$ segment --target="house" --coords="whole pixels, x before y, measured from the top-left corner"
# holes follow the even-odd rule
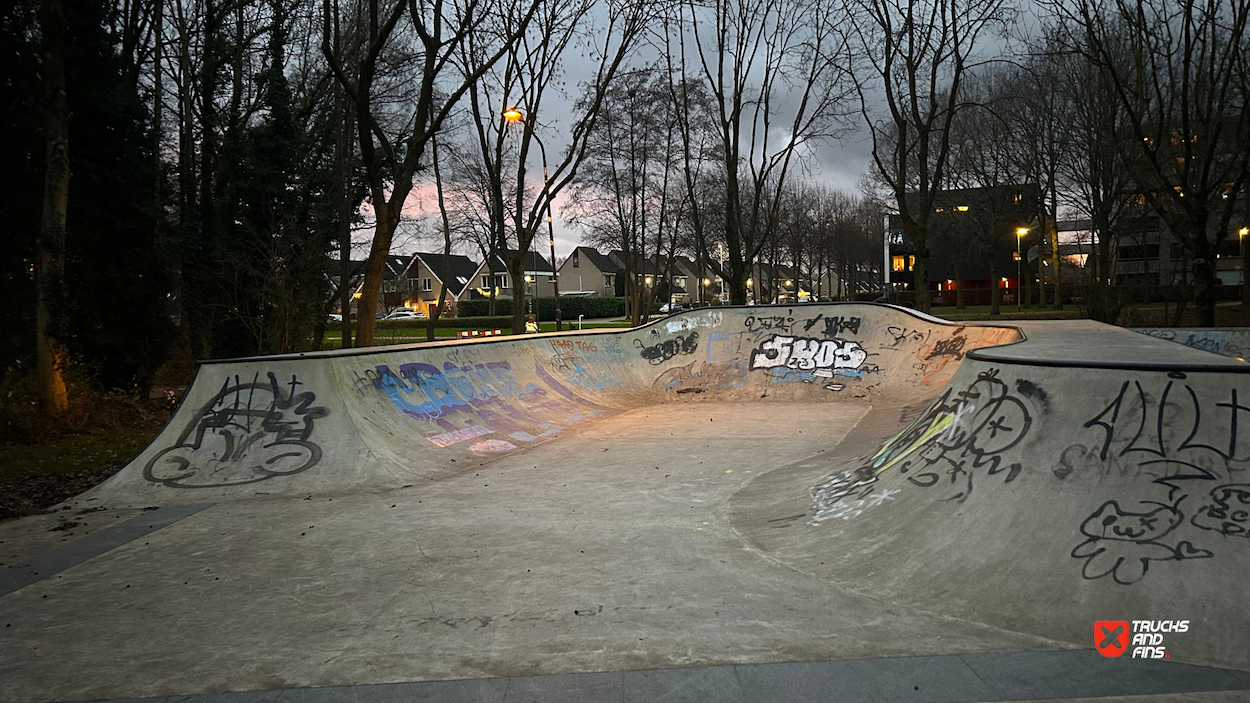
[[[616,262],[591,247],[579,246],[567,257],[559,269],[559,277],[562,284],[561,295],[579,295],[605,297],[618,296],[618,280],[622,270]]]
[[[554,297],[555,272],[550,264],[545,258],[533,251],[528,251],[523,258],[523,269],[526,280],[520,282],[512,281],[504,259],[497,254],[493,259],[493,265],[488,268],[486,260],[477,266],[469,279],[469,293],[473,299],[489,298],[493,282],[496,298],[511,298],[519,290],[525,295],[537,297]]]
[[[448,289],[443,316],[453,317],[457,316],[457,303],[469,292],[479,266],[467,256],[452,254],[446,258],[442,252],[428,253],[414,253],[407,275],[411,282],[411,291],[405,305],[430,317],[444,289]]]
[[[407,272],[413,260],[413,256],[388,255],[384,263],[382,286],[375,313],[386,313],[403,306],[415,284],[408,279]],[[364,283],[366,261],[350,261],[351,268],[349,284],[352,291],[353,307],[352,313],[357,314],[356,306],[360,298]],[[340,275],[340,261],[331,261],[329,273],[331,281],[337,286]]]

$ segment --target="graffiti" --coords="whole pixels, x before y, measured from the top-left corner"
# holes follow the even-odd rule
[[[364,395],[372,391],[377,380],[377,375],[372,369],[365,369],[363,375],[353,370],[353,379],[352,386],[354,391],[358,394]]]
[[[922,376],[922,382],[928,385],[945,385],[958,369],[958,363],[963,357],[966,351],[990,343],[985,340],[979,340],[974,345],[969,345],[966,337],[963,333],[965,328],[961,327],[953,332],[951,337],[923,344],[919,348],[916,355],[918,362],[913,366]]]
[[[1137,332],[1149,336],[1232,358],[1243,359],[1250,355],[1250,350],[1243,345],[1250,338],[1244,330],[1229,331],[1203,330],[1194,332],[1172,329],[1138,329]]]
[[[329,414],[326,408],[313,406],[315,395],[311,392],[296,392],[301,384],[293,374],[289,382],[280,383],[271,371],[266,382],[260,381],[258,372],[250,382],[242,382],[238,376],[224,382],[220,391],[193,416],[172,446],[161,451],[148,462],[143,471],[146,480],[173,488],[210,488],[248,484],[300,473],[314,467],[323,456],[320,446],[310,441],[316,420]]]
[[[811,371],[815,377],[830,378],[836,375],[856,375],[868,356],[859,342],[791,337],[778,335],[762,343],[759,348],[752,352],[750,366],[751,370],[785,368],[803,371]]]
[[[634,339],[635,346],[640,349],[640,356],[651,364],[656,365],[663,363],[679,355],[687,355],[692,354],[697,350],[699,333],[696,331],[684,336],[680,335],[672,339],[666,340],[649,347],[644,345],[641,340]]]
[[[481,353],[478,349],[471,346],[464,346],[451,349],[447,354],[447,360],[458,366],[470,365],[476,363],[479,358]]]
[[[665,324],[666,329],[670,334],[690,331],[699,327],[708,328],[721,326],[723,319],[723,313],[719,311],[705,312],[685,315],[667,320]]]
[[[575,349],[580,352],[598,352],[599,350],[596,344],[593,342],[578,340],[566,340],[551,340],[550,343],[553,348],[558,351],[566,351],[570,352]]]
[[[937,340],[926,357],[926,360],[942,356],[948,356],[957,359],[962,359],[964,346],[967,340],[962,336],[955,336],[944,340]]]
[[[1209,497],[1211,504],[1201,506],[1190,522],[1201,529],[1218,532],[1226,536],[1232,536],[1250,539],[1250,484],[1228,484],[1217,487],[1211,491]]]
[[[902,491],[895,489],[886,489],[876,493],[870,487],[858,498],[851,500],[844,498],[827,505],[823,504],[814,504],[811,524],[818,524],[827,520],[836,519],[849,520],[859,516],[867,509],[879,506],[887,501],[895,501],[894,496]],[[834,495],[837,491],[827,491],[821,495]]]
[[[655,381],[653,386],[678,393],[696,391],[725,389],[743,385],[746,378],[745,362],[733,361],[717,363],[696,361],[684,366],[671,368],[662,373]]]
[[[885,328],[885,336],[889,338],[882,346],[881,348],[896,349],[908,343],[924,344],[930,335],[929,331],[914,330],[896,326],[889,326]]]
[[[708,333],[707,342],[705,346],[708,361],[742,360],[752,348],[754,342],[752,333],[748,331],[736,332],[723,332],[713,331]]]
[[[1148,570],[1150,561],[1168,561],[1212,557],[1211,551],[1196,548],[1186,540],[1171,546],[1162,542],[1184,519],[1177,506],[1143,501],[1144,512],[1124,511],[1116,501],[1110,500],[1102,504],[1080,527],[1080,531],[1087,539],[1072,550],[1071,557],[1086,560],[1081,573],[1085,579],[1092,580],[1108,576],[1121,585],[1129,585],[1141,579]]]
[[[1021,472],[1021,464],[1005,462],[1006,452],[1018,446],[1028,435],[1032,420],[1028,407],[1021,399],[1011,394],[1005,383],[998,379],[996,370],[981,375],[963,391],[948,390],[901,432],[888,441],[859,467],[836,473],[810,490],[813,507],[813,525],[845,510],[839,505],[870,500],[880,476],[894,467],[911,484],[922,488],[949,485],[954,492],[944,500],[963,502],[972,494],[974,474],[981,473],[991,477],[1003,474],[1003,483],[1012,483]],[[867,502],[852,509],[861,510],[876,504]]]
[[[1099,472],[1143,479],[1160,494],[1157,500],[1140,500],[1138,509],[1126,510],[1115,500],[1106,501],[1078,528],[1084,540],[1072,550],[1071,557],[1084,560],[1082,574],[1087,580],[1109,577],[1116,583],[1129,586],[1144,577],[1151,562],[1187,560],[1214,556],[1210,549],[1194,545],[1212,532],[1225,536],[1246,536],[1250,521],[1250,485],[1232,482],[1206,488],[1240,470],[1250,456],[1243,430],[1250,407],[1240,402],[1237,388],[1227,388],[1212,397],[1189,384],[1185,373],[1171,371],[1166,382],[1148,391],[1141,381],[1124,380],[1115,396],[1082,426],[1095,434],[1093,443],[1071,445],[1064,450],[1053,473],[1061,478],[1077,472]],[[1186,523],[1203,531],[1185,535]],[[1198,486],[1205,497],[1194,497]]]
[[[854,335],[858,335],[862,320],[858,317],[843,317],[838,316],[834,317],[825,318],[825,336],[829,338],[842,337],[844,332],[848,332]]]
[[[583,367],[583,358],[570,353],[559,353],[549,358],[549,366],[555,371],[562,373],[572,373]]]
[[[429,435],[425,438],[438,447],[447,447],[462,441],[470,440],[483,435],[492,433],[494,431],[488,427],[481,425],[475,425],[464,429],[433,435]]]
[[[375,391],[383,393],[405,417],[437,424],[440,430],[423,435],[434,445],[444,447],[468,441],[470,449],[479,453],[515,450],[515,445],[503,439],[482,439],[484,435],[499,434],[516,441],[529,442],[555,434],[567,425],[603,411],[576,396],[536,361],[534,370],[542,384],[529,383],[522,386],[514,376],[511,365],[506,360],[460,366],[447,361],[441,369],[427,363],[410,363],[400,366],[397,372],[384,365],[376,367]]]
[[[793,317],[788,316],[771,316],[757,315],[751,314],[744,321],[744,325],[748,331],[752,332],[767,331],[777,331],[789,333],[794,322]],[[792,314],[792,309],[787,312]]]
[[[614,336],[610,336],[608,337],[603,337],[600,343],[603,353],[616,354],[623,354],[623,348],[618,338]]]

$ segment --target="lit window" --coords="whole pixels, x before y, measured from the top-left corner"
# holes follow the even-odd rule
[[[966,212],[969,210],[969,206],[965,205],[961,205],[956,207],[956,210],[960,212]]]
[[[897,272],[898,271],[905,271],[905,258],[902,256],[893,256],[892,259],[892,270]]]
[[[1023,193],[1018,192],[1014,194],[1012,199],[1013,203],[1018,204],[1022,202],[1023,198]]]

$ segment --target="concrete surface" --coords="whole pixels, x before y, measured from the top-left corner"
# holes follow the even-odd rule
[[[1133,331],[1159,339],[1178,343],[1190,347],[1244,361],[1246,356],[1250,356],[1250,328],[1134,328]]]
[[[770,308],[729,308],[678,315],[643,328],[205,363],[170,426],[132,464],[55,515],[0,524],[0,548],[11,589],[0,600],[0,702],[230,695],[219,700],[416,700],[1008,700],[1119,696],[1250,694],[1244,585],[1250,579],[1243,492],[1250,365],[1093,323],[959,326],[880,304],[834,304]],[[1104,659],[1090,649],[1095,620],[1190,620],[1188,632],[1165,635],[1168,660]],[[906,696],[898,686],[910,676],[925,683]]]

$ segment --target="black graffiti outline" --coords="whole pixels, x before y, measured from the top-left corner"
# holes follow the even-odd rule
[[[697,350],[699,334],[696,330],[686,335],[678,335],[671,339],[665,340],[649,347],[643,344],[641,340],[634,338],[634,344],[640,351],[640,356],[653,365],[659,365],[679,355],[691,355]]]
[[[215,488],[249,484],[304,472],[319,463],[323,453],[320,446],[310,441],[316,420],[329,414],[327,408],[313,406],[316,394],[307,391],[296,394],[297,387],[303,384],[292,374],[289,393],[284,393],[273,372],[267,372],[269,384],[260,382],[258,371],[250,383],[243,383],[236,374],[233,387],[228,376],[220,391],[191,418],[173,445],[156,454],[146,465],[142,473],[146,480],[173,488]],[[198,475],[198,470],[185,457],[175,456],[165,460],[178,466],[176,475],[162,478],[153,473],[157,463],[176,450],[185,449],[195,452],[202,448],[205,437],[215,431],[226,443],[226,450],[221,454],[237,462],[248,449],[272,434],[273,441],[260,445],[262,449],[278,446],[298,447],[308,452],[305,461],[293,469],[278,472],[257,464],[248,468],[258,476],[245,480],[198,484],[187,484],[186,480]],[[267,408],[251,407],[255,391],[269,391],[272,399]],[[271,465],[282,459],[302,456],[303,452],[295,450],[269,457],[264,464]],[[236,447],[234,434],[226,430],[232,427],[242,429],[247,439]],[[240,396],[247,391],[247,405],[240,410]],[[233,393],[233,405],[223,405],[223,401]],[[303,421],[287,420],[287,410]],[[259,425],[258,431],[253,433],[252,422],[255,417]],[[240,425],[236,420],[241,417],[246,419],[246,424]]]
[[[1140,501],[1141,506],[1158,506],[1147,512],[1133,512],[1124,510],[1116,500],[1106,500],[1077,528],[1086,539],[1070,551],[1070,557],[1085,560],[1082,570],[1082,578],[1093,581],[1110,575],[1115,584],[1131,585],[1144,578],[1152,561],[1176,561],[1213,557],[1213,552],[1197,548],[1185,539],[1173,546],[1162,541],[1184,522],[1184,515],[1179,509],[1184,497],[1170,505],[1154,501]],[[1107,529],[1122,518],[1131,519],[1136,518],[1141,529],[1135,529],[1131,526],[1112,528],[1112,535],[1107,535]],[[1166,519],[1166,528],[1155,533],[1155,526],[1162,519]],[[1101,524],[1101,530],[1096,532],[1091,529],[1091,523]],[[1114,548],[1119,548],[1108,558],[1101,558]],[[1115,512],[1113,516],[1103,515],[1109,508]]]
[[[1201,529],[1216,532],[1224,536],[1250,539],[1250,483],[1229,483],[1212,488],[1207,497],[1214,505],[1202,505],[1190,519],[1190,523]],[[1236,499],[1245,507],[1232,511],[1230,503],[1235,494],[1239,494]],[[1218,522],[1218,527],[1201,524],[1198,518],[1209,518]]]

